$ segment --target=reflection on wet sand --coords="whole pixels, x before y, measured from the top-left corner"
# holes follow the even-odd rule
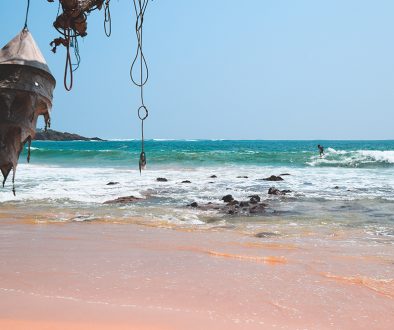
[[[325,277],[342,283],[362,286],[372,290],[381,294],[387,297],[394,299],[394,279],[388,278],[390,279],[382,279],[372,278],[364,276],[341,276],[328,273],[322,273],[321,275]]]

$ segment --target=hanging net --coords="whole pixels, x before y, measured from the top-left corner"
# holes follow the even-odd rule
[[[0,169],[3,176],[3,187],[11,170],[13,170],[13,175],[12,180],[14,184],[15,174],[19,156],[25,144],[27,142],[29,146],[28,157],[28,162],[30,157],[30,145],[31,141],[34,137],[38,116],[43,115],[45,120],[46,127],[50,125],[50,111],[52,104],[53,92],[56,82],[50,71],[42,54],[28,29],[24,29],[0,50]],[[15,190],[13,185],[13,191],[15,195]]]

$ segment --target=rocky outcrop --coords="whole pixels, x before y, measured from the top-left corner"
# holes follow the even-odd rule
[[[43,130],[37,130],[36,134],[35,135],[34,140],[40,140],[61,141],[77,141],[75,140],[84,141],[106,141],[96,137],[91,138],[80,136],[81,135],[65,132],[61,132],[49,129],[47,131]]]

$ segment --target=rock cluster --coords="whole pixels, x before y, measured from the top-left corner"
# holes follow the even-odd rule
[[[133,196],[123,196],[125,197],[120,197],[113,200],[109,200],[104,202],[104,204],[124,204],[133,203],[142,200],[142,198],[140,198]]]
[[[214,203],[210,202],[204,204],[200,204],[195,201],[187,205],[187,207],[196,208],[205,211],[214,210],[220,213],[225,214],[245,216],[252,215],[265,215],[268,204],[262,202],[262,198],[258,194],[249,195],[247,200],[237,201],[231,194],[227,194],[220,199],[222,201]],[[104,204],[124,204],[137,202],[143,199],[133,196],[126,196],[124,197],[120,197],[116,199],[104,202]],[[282,196],[292,192],[289,190],[281,190],[271,186],[268,191],[268,195],[273,195]],[[268,181],[284,181],[280,176],[271,175],[271,176],[262,180]],[[158,182],[166,182],[169,180],[163,177],[159,177],[155,179]],[[191,180],[184,180],[180,183],[185,184],[191,183]],[[120,183],[118,182],[111,182],[113,181],[107,183],[107,185],[115,185]],[[272,234],[259,233],[263,238]],[[247,176],[240,176],[237,178],[247,178]],[[210,178],[216,178],[216,175],[211,175]],[[286,173],[280,175],[291,175]],[[231,190],[231,187],[226,189]]]
[[[187,206],[193,207],[197,207],[202,210],[215,210],[219,212],[224,214],[237,215],[255,215],[264,214],[267,204],[260,202],[261,200],[260,196],[254,195],[248,196],[249,200],[245,201],[241,201],[235,200],[231,193],[222,197],[221,200],[225,203],[214,203],[210,202],[199,206],[195,201]]]

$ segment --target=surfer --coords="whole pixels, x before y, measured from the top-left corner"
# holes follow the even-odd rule
[[[317,146],[319,150],[320,158],[324,155],[324,147],[319,144],[317,145],[319,146]]]

